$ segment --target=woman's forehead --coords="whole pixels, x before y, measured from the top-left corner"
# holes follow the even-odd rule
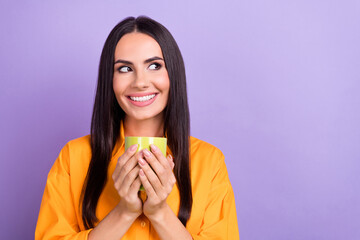
[[[134,59],[138,58],[141,59],[156,56],[162,57],[162,52],[160,46],[156,40],[146,34],[137,32],[132,32],[134,33],[129,33],[124,35],[119,41],[116,46],[115,51],[115,58],[130,58]],[[126,59],[129,60],[131,59]]]

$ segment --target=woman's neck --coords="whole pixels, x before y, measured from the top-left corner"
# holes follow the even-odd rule
[[[149,119],[145,120],[136,120],[127,116],[125,117],[123,125],[124,127],[124,132],[125,136],[135,136],[156,137],[163,137],[164,129],[164,123],[162,115],[160,113],[160,115],[154,118]]]

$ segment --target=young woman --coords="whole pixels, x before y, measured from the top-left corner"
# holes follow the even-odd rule
[[[226,168],[223,155],[219,149],[205,142],[190,136],[190,125],[186,86],[185,68],[179,48],[169,31],[159,23],[147,17],[141,16],[136,19],[132,17],[127,18],[114,27],[106,41],[101,55],[97,88],[91,124],[91,134],[68,142],[61,151],[49,173],[42,201],[35,233],[35,239],[87,239],[91,240],[104,239],[108,240],[115,239],[239,239],[234,196]],[[164,157],[156,146],[152,145],[151,151],[144,150],[136,153],[137,144],[124,151],[124,136],[145,136],[166,137],[168,141],[167,157]],[[139,188],[141,183],[145,189],[146,198],[141,198]]]

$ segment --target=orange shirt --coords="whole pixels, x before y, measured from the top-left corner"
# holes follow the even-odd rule
[[[190,137],[190,162],[193,199],[193,205],[190,218],[187,224],[186,228],[195,240],[208,239],[238,240],[239,236],[234,195],[229,179],[222,152],[210,144],[195,138]],[[35,233],[35,240],[60,239],[85,240],[92,229],[86,230],[83,225],[80,209],[80,197],[83,184],[91,157],[90,135],[71,140],[64,146],[49,173],[42,200]],[[115,146],[108,171],[108,181],[99,199],[95,215],[101,220],[116,206],[120,199],[113,185],[112,175],[118,159],[124,152],[124,132],[121,126],[121,136]],[[121,240],[145,239],[154,240],[160,239],[147,218],[142,214],[132,225]],[[176,215],[179,209],[179,191],[175,184],[166,201]]]

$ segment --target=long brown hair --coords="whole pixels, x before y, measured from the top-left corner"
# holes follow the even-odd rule
[[[98,219],[96,216],[96,207],[100,196],[107,181],[107,173],[109,164],[112,156],[112,152],[116,142],[120,136],[120,122],[125,118],[125,113],[118,104],[112,87],[113,75],[114,54],[116,45],[122,36],[135,31],[147,34],[157,41],[161,48],[164,58],[165,64],[170,80],[170,85],[169,96],[164,116],[164,134],[166,134],[168,141],[168,145],[172,152],[175,163],[174,172],[180,194],[180,205],[178,217],[185,227],[191,213],[192,203],[192,194],[189,164],[189,147],[190,121],[187,97],[185,68],[182,56],[177,44],[171,34],[164,26],[152,19],[145,16],[140,16],[135,19],[134,17],[128,17],[116,25],[110,33],[104,45],[100,60],[97,87],[92,117],[91,128],[91,143],[92,155],[86,178],[83,186],[82,195],[82,218],[86,229],[93,228]]]

